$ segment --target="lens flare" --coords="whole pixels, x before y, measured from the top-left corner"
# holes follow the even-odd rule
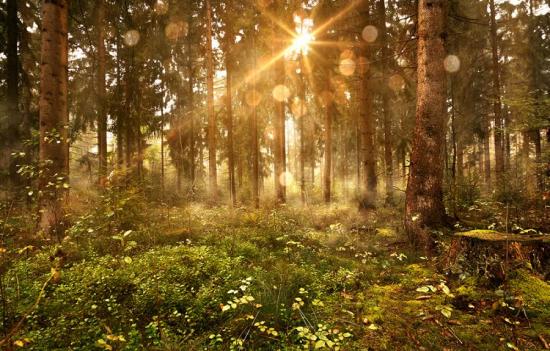
[[[378,36],[378,31],[376,27],[372,25],[369,25],[365,27],[362,32],[362,37],[366,42],[370,43],[375,42]]]
[[[355,61],[351,59],[345,59],[340,61],[339,69],[341,74],[345,76],[351,76],[355,73],[356,65]]]
[[[460,68],[461,63],[459,58],[455,55],[448,55],[443,62],[445,70],[450,73],[454,73],[458,71]]]
[[[187,23],[183,21],[176,21],[174,22],[170,22],[165,28],[165,36],[166,36],[168,40],[173,42],[178,40],[178,39],[187,35],[188,27]]]
[[[140,33],[136,30],[128,30],[124,35],[124,39],[123,37],[124,42],[126,45],[131,47],[136,45],[139,43],[140,37]]]
[[[273,90],[272,94],[273,94],[274,99],[279,102],[283,102],[287,100],[290,97],[291,93],[289,88],[284,85],[277,85]]]
[[[159,15],[165,15],[168,11],[168,4],[166,3],[162,0],[158,0],[155,4],[154,7],[154,11]]]

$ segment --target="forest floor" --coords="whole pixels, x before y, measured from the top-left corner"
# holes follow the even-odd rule
[[[78,218],[61,245],[32,244],[14,252],[2,275],[3,325],[14,325],[22,316],[29,315],[4,348],[38,350],[283,350],[316,349],[365,350],[543,350],[550,344],[550,285],[525,266],[515,267],[504,282],[495,283],[490,277],[474,273],[467,262],[446,271],[439,270],[439,259],[418,256],[409,249],[402,231],[399,211],[381,208],[375,212],[361,213],[352,207],[341,205],[261,210],[214,208],[198,205],[167,209],[126,208],[127,202],[120,199],[120,208],[101,209]],[[440,233],[440,247],[444,257],[449,233]],[[131,220],[134,229],[121,230],[126,220]]]

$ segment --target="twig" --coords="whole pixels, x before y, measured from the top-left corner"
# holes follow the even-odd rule
[[[550,345],[548,343],[540,333],[538,336],[538,337],[540,341],[541,341],[544,346],[545,349],[550,349]]]
[[[462,340],[458,337],[452,328],[452,327],[447,326],[447,327],[455,338],[456,338],[458,342],[462,345],[464,344]]]
[[[4,345],[10,340],[13,335],[15,335],[22,326],[25,320],[36,307],[37,307],[45,292],[45,290],[48,285],[54,277],[53,271],[49,278],[45,282],[42,287],[35,302],[24,314],[17,323],[10,331],[0,342],[0,346]]]

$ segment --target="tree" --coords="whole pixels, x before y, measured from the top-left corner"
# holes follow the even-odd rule
[[[216,148],[216,142],[217,126],[216,117],[214,109],[214,66],[212,48],[212,40],[213,36],[212,25],[212,10],[210,0],[206,0],[206,24],[207,28],[206,37],[206,50],[207,78],[207,103],[208,125],[208,134],[209,176],[209,190],[213,200],[217,200],[217,171]]]
[[[99,161],[99,171],[98,173],[100,186],[104,183],[107,171],[107,119],[106,96],[106,84],[105,80],[106,70],[105,35],[104,25],[105,17],[105,4],[104,0],[98,0],[96,4],[97,18],[96,30],[97,32],[97,103],[97,111],[98,115],[97,120],[98,157]]]
[[[18,45],[19,41],[19,25],[17,0],[8,0],[6,5],[7,9],[6,19],[7,31],[7,48],[6,52],[7,60],[6,64],[7,82],[7,92],[6,96],[7,110],[7,132],[5,136],[6,150],[2,157],[6,163],[3,160],[0,164],[6,168],[12,181],[15,180],[16,172],[14,165],[11,159],[11,155],[15,150],[16,143],[20,142],[19,137],[20,120],[19,107],[19,80],[20,82]]]
[[[67,102],[68,88],[68,0],[59,0],[58,1],[44,2],[42,6],[41,72],[39,112],[40,124],[40,172],[39,185],[40,197],[39,201],[40,215],[39,227],[44,233],[60,235],[64,213],[62,203],[68,187],[68,106]]]
[[[497,180],[500,184],[502,174],[505,170],[504,161],[504,121],[502,115],[501,93],[500,72],[500,66],[499,62],[500,58],[498,49],[497,30],[495,0],[490,0],[489,4],[490,10],[490,38],[492,55],[493,91],[493,97],[494,129],[495,165],[495,169]]]
[[[378,182],[376,170],[376,152],[375,143],[376,121],[373,112],[373,106],[372,73],[368,68],[369,62],[372,58],[372,51],[371,44],[365,41],[364,46],[363,54],[366,59],[360,68],[361,78],[360,97],[361,95],[361,110],[362,130],[363,162],[366,180],[366,190],[364,206],[375,206],[377,197],[377,188]],[[369,26],[370,11],[369,6],[369,2],[365,1],[361,16],[367,19],[364,24]]]
[[[378,8],[380,35],[380,40],[382,48],[382,63],[381,67],[382,75],[382,100],[383,116],[384,138],[384,152],[385,174],[386,202],[390,204],[393,203],[393,175],[392,152],[392,141],[390,101],[388,86],[388,68],[390,56],[387,37],[385,0],[378,0]]]
[[[424,227],[445,224],[445,210],[443,202],[443,164],[446,124],[447,120],[446,103],[447,89],[446,78],[443,62],[445,58],[446,22],[446,12],[449,1],[420,0],[418,6],[418,38],[417,61],[417,99],[416,118],[411,159],[411,168],[406,193],[406,202],[405,225],[410,241],[418,247],[430,251],[434,241]]]
[[[228,140],[227,148],[228,156],[229,186],[231,202],[234,207],[236,206],[237,202],[236,194],[235,171],[234,144],[233,121],[233,112],[232,85],[233,63],[233,58],[232,53],[234,42],[234,37],[232,23],[229,22],[225,24],[225,55],[226,77],[226,104]]]
[[[325,111],[325,137],[324,164],[323,187],[323,195],[325,203],[330,203],[331,201],[332,175],[331,176],[333,157],[332,143],[333,135],[332,137],[333,132],[332,127],[334,110],[335,108],[332,96],[332,90],[330,84],[331,75],[327,73],[327,90],[323,93],[327,95],[324,102]]]

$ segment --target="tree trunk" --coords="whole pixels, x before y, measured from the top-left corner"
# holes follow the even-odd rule
[[[536,172],[536,176],[538,189],[543,189],[544,187],[543,169],[542,152],[542,147],[540,131],[536,129],[532,131],[532,139],[535,146],[535,154]]]
[[[211,4],[210,0],[206,0],[206,13],[207,29],[206,38],[207,80],[207,103],[208,125],[208,143],[209,165],[209,191],[213,202],[217,201],[217,174],[216,151],[216,135],[217,131],[216,118],[214,108],[214,87],[213,78],[214,74],[212,46],[212,39],[213,35],[212,28],[212,21]]]
[[[193,68],[191,39],[188,35],[187,42],[187,59],[188,83],[188,111],[190,122],[190,146],[189,151],[190,173],[190,182],[193,187],[195,183],[196,171],[196,137],[195,124],[194,101],[194,89],[195,73]],[[190,26],[193,17],[189,15],[188,20]]]
[[[286,150],[285,115],[285,100],[281,101],[275,101],[276,108],[275,117],[275,148],[274,152],[275,162],[275,186],[278,203],[286,203]],[[277,85],[284,87],[285,79],[285,68],[283,59],[279,59],[275,64],[275,77]]]
[[[494,0],[490,0],[490,15],[491,19],[490,24],[490,34],[492,54],[493,86],[493,100],[494,123],[495,123],[494,132],[495,162],[495,169],[497,182],[500,182],[502,174],[505,170],[504,165],[504,123],[502,115],[500,76],[500,69],[498,47],[496,16],[495,4]]]
[[[68,89],[68,5],[67,0],[60,0],[53,2],[44,2],[42,6],[41,71],[39,111],[40,127],[40,151],[39,158],[41,171],[39,178],[39,188],[41,196],[39,200],[40,216],[39,228],[46,234],[61,236],[63,229],[64,212],[63,203],[68,187],[68,109],[67,101]]]
[[[20,126],[19,103],[19,57],[18,53],[19,29],[17,0],[7,0],[7,51],[6,49],[7,56],[6,74],[7,88],[6,96],[7,108],[7,130],[5,143],[7,147],[0,163],[0,169],[4,168],[9,171],[10,178],[13,182],[17,177],[17,170],[14,163],[11,159],[11,155],[17,147],[16,145],[20,140]]]
[[[228,141],[228,163],[230,196],[233,207],[236,207],[237,203],[236,195],[235,172],[234,147],[233,122],[232,97],[232,60],[231,53],[233,42],[233,35],[228,23],[226,33],[227,38],[225,58],[226,72],[226,101],[227,119]]]
[[[117,25],[115,33],[117,39],[116,40],[116,79],[117,83],[116,92],[117,99],[116,106],[116,134],[117,156],[117,167],[119,170],[123,168],[124,164],[124,147],[123,149],[124,139],[123,135],[124,131],[124,122],[122,110],[122,86],[121,63],[121,48],[120,35],[119,30]]]
[[[331,202],[331,184],[332,179],[331,175],[332,165],[332,130],[333,116],[334,108],[332,99],[328,98],[325,102],[326,103],[325,110],[325,136],[324,165],[323,186],[323,190],[324,200],[326,204]],[[327,74],[327,86],[329,86],[328,91],[330,91],[330,74]]]
[[[417,63],[417,96],[416,119],[413,141],[409,179],[406,192],[406,208],[405,225],[410,240],[416,247],[421,248],[428,252],[432,250],[434,242],[425,227],[445,224],[445,210],[443,202],[443,182],[444,150],[447,115],[446,109],[447,79],[443,65],[445,54],[445,39],[447,35],[445,31],[446,13],[448,1],[420,0],[418,8],[418,40]]]
[[[99,161],[98,178],[98,182],[100,186],[103,186],[105,182],[107,174],[107,131],[106,86],[106,81],[105,77],[106,73],[106,58],[104,38],[105,38],[104,24],[105,18],[105,4],[104,0],[99,0],[96,2],[97,10],[97,21],[96,25],[97,37],[97,54],[98,58],[97,83],[97,111],[98,115],[97,120],[98,156]]]
[[[365,195],[362,203],[362,207],[372,207],[376,206],[377,192],[377,184],[376,163],[375,132],[376,129],[373,111],[373,92],[371,89],[371,74],[368,70],[368,67],[360,67],[361,78],[360,89],[361,106],[360,110],[361,116],[361,122],[362,146],[364,174],[366,182]],[[371,49],[365,41],[364,57],[370,62],[372,57]],[[370,17],[369,10],[369,2],[365,1],[365,6],[362,15],[366,20],[367,24]]]
[[[256,77],[254,77],[254,81],[252,89],[253,99],[252,113],[251,120],[251,138],[252,143],[251,147],[252,151],[252,193],[254,208],[259,208],[259,164],[260,160],[259,151],[258,128],[258,122],[257,109],[256,98],[255,94],[257,93],[256,88]],[[256,56],[255,58],[256,50],[254,38],[252,44],[254,52],[254,74],[257,74],[256,67]],[[252,34],[255,35],[256,33]]]
[[[388,77],[387,68],[389,64],[390,54],[387,40],[386,15],[385,0],[379,0],[378,5],[380,25],[380,39],[382,47],[382,77],[383,82],[382,91],[383,120],[384,130],[384,148],[385,170],[386,200],[388,204],[393,204],[393,175],[392,152],[392,139],[390,107],[390,99],[388,85]]]

